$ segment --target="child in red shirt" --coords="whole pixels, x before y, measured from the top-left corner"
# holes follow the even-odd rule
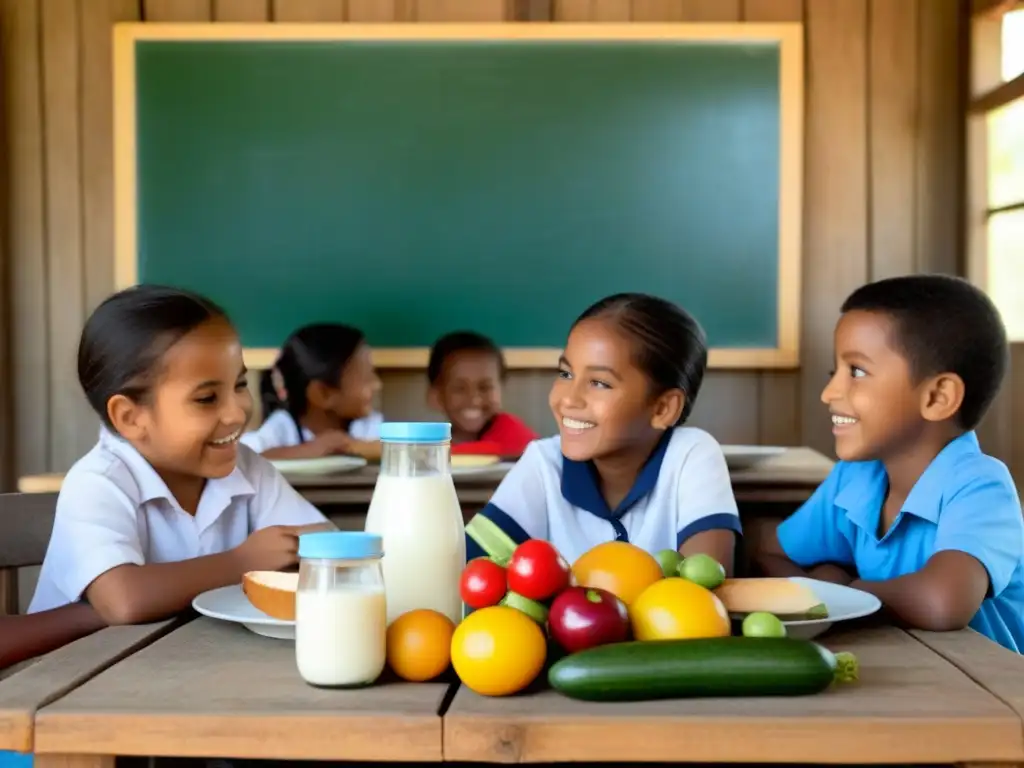
[[[474,332],[460,331],[444,335],[432,347],[427,370],[429,382],[428,402],[432,408],[444,413],[452,425],[452,454],[486,454],[518,459],[529,443],[540,436],[518,418],[501,410],[501,391],[506,372],[504,359],[500,349],[489,339]]]

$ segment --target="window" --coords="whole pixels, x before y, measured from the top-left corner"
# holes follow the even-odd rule
[[[978,154],[987,162],[984,189],[969,190],[970,208],[979,215],[970,218],[984,228],[984,236],[973,241],[983,253],[971,253],[972,276],[980,280],[999,308],[1013,341],[1024,341],[1024,7],[1002,13],[998,18],[976,18],[973,39],[972,63],[975,92],[972,101],[972,117],[984,121],[982,144],[969,137],[968,157],[976,163]]]
[[[1024,341],[1024,208],[991,214],[988,220],[988,274],[989,294],[998,307],[1011,338],[1015,341]]]
[[[1024,38],[1024,9],[1008,12],[1002,18],[1001,41],[1001,74],[1004,81],[1012,80],[1019,75],[1024,74],[1024,47],[1020,46]]]

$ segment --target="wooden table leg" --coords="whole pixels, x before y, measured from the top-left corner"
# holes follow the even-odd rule
[[[33,756],[34,768],[114,768],[115,762],[114,756],[102,755],[86,755],[38,754]]]

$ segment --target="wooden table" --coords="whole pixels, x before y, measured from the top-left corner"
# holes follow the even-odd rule
[[[833,462],[821,453],[805,447],[786,448],[783,453],[766,459],[752,466],[732,469],[730,473],[737,501],[742,503],[785,502],[799,503],[805,500],[832,470]],[[371,465],[356,471],[327,475],[285,474],[288,481],[314,504],[365,507],[370,501],[379,470],[379,466]],[[511,465],[504,462],[489,470],[455,475],[455,482],[460,500],[469,508],[485,505]],[[19,490],[23,492],[52,492],[60,490],[63,474],[24,476],[19,481]]]
[[[291,485],[313,504],[322,505],[345,505],[365,509],[369,505],[380,470],[379,464],[371,464],[357,470],[326,475],[285,473],[285,477]],[[491,466],[462,472],[454,471],[453,478],[459,499],[463,505],[474,507],[485,505],[513,464],[509,462],[502,462]]]
[[[765,459],[752,466],[741,468],[730,468],[730,476],[737,501],[743,503],[786,502],[801,503],[807,499],[827,477],[834,467],[834,461],[817,451],[807,447],[790,447],[779,455]]]
[[[74,760],[75,766],[108,765],[110,755],[437,762],[441,760],[441,708],[450,685],[446,683],[415,684],[393,681],[358,690],[325,690],[306,685],[296,669],[294,643],[257,636],[240,626],[200,617],[131,656],[40,711],[36,719],[35,746],[38,766],[48,763],[39,756],[58,754],[87,756]]]
[[[454,683],[409,684],[391,681],[359,691],[329,691],[309,687],[297,676],[291,643],[258,637],[239,627],[202,618],[180,627],[77,686],[68,684],[36,713],[34,741],[37,767],[110,768],[113,754],[133,755],[430,762],[446,761],[511,762],[679,762],[903,764],[1008,764],[1024,762],[1024,657],[1005,651],[973,632],[911,633],[884,627],[834,633],[822,639],[828,646],[858,655],[861,681],[810,697],[682,700],[629,704],[601,704],[572,701],[548,690],[500,699],[485,699]],[[5,701],[5,688],[16,676],[0,683],[0,701]]]
[[[763,460],[754,465],[730,470],[735,495],[738,502],[801,502],[807,499],[826,477],[835,464],[830,459],[810,448],[787,448],[783,453]],[[286,475],[290,483],[314,504],[345,504],[368,505],[379,470],[379,466],[371,465],[357,471],[332,475]],[[460,501],[469,506],[486,504],[512,464],[502,463],[491,469],[456,474],[454,478]]]
[[[37,710],[58,699],[95,675],[175,628],[180,622],[174,620],[145,625],[125,627],[112,627],[83,638],[47,655],[4,670],[0,670],[0,751],[6,750],[26,752],[33,748],[34,721]]]
[[[1020,714],[917,639],[899,630],[887,627],[834,635],[823,644],[858,655],[862,681],[808,697],[679,700],[625,704],[607,704],[571,701],[551,691],[513,698],[487,699],[460,687],[444,717],[444,744],[446,760],[490,762],[585,762],[878,763],[915,763],[1014,762],[1024,759],[1024,738]],[[993,645],[979,636],[965,633],[960,643],[967,654]],[[1024,673],[1024,659],[993,646],[1002,663]]]

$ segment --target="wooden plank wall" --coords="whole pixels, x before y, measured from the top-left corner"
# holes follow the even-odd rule
[[[112,287],[111,24],[117,20],[174,21],[491,21],[553,18],[560,21],[802,21],[806,24],[807,56],[803,366],[801,372],[715,372],[706,379],[693,422],[710,429],[724,443],[808,444],[830,452],[829,425],[818,397],[831,363],[831,335],[839,304],[848,292],[867,279],[911,271],[955,271],[960,252],[963,145],[961,105],[964,19],[955,0],[0,0],[4,158],[7,175],[2,259],[9,289],[0,293],[0,319],[9,311],[12,380],[0,375],[0,403],[5,385],[13,389],[12,470],[19,474],[66,469],[94,441],[96,426],[75,381],[74,358],[78,332],[87,313]],[[553,427],[545,405],[551,372],[516,372],[509,379],[505,404],[547,434]],[[391,418],[426,418],[422,373],[384,371],[383,411]]]

